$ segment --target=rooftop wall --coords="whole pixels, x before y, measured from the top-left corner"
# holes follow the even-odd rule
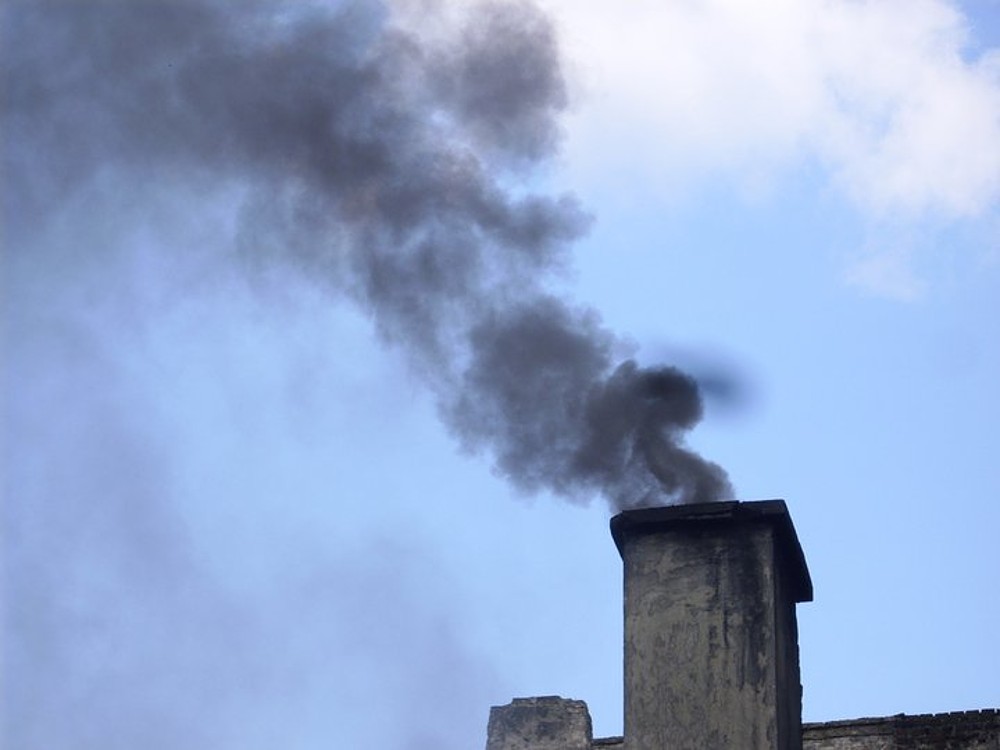
[[[1000,750],[1000,709],[981,710],[928,715],[901,715],[806,724],[803,728],[803,750]],[[623,750],[623,737],[590,738],[591,719],[584,701],[545,697],[514,700],[510,705],[492,708],[487,750]]]
[[[803,750],[1000,750],[1000,712],[996,709],[927,715],[907,715],[805,724],[803,728]]]
[[[869,718],[805,724],[803,728],[803,750],[1000,750],[1000,709],[981,710],[927,715],[897,715],[889,717]],[[593,750],[622,750],[624,740],[620,737],[596,738],[593,743]]]

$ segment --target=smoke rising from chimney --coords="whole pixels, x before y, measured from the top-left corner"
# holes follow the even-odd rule
[[[617,509],[670,502],[702,502],[731,494],[724,471],[683,447],[683,435],[702,415],[696,381],[672,368],[644,369],[621,357],[625,345],[590,311],[553,296],[545,283],[568,262],[568,249],[590,221],[572,197],[532,193],[532,172],[557,149],[560,111],[568,104],[553,28],[533,4],[489,1],[464,10],[453,29],[443,17],[406,29],[394,21],[393,6],[370,2],[309,5],[255,1],[233,5],[207,0],[173,0],[168,3],[9,3],[5,11],[5,169],[15,188],[6,199],[10,250],[17,254],[67,197],[110,175],[181,182],[195,192],[207,181],[249,186],[240,244],[270,262],[287,264],[363,306],[382,338],[399,348],[434,394],[442,417],[464,446],[491,454],[499,471],[521,490],[549,490],[575,500],[600,492]]]

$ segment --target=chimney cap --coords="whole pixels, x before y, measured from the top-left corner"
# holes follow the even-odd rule
[[[624,511],[614,516],[610,522],[612,536],[621,554],[625,540],[630,537],[672,529],[690,529],[721,525],[740,525],[757,522],[767,523],[775,529],[778,551],[791,578],[792,594],[796,602],[813,601],[813,588],[805,558],[785,502],[779,499],[748,502],[731,501],[644,508]]]

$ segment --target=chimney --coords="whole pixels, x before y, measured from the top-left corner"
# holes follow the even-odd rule
[[[593,741],[591,720],[586,704],[581,700],[563,699],[559,695],[534,698],[515,698],[509,705],[492,707],[489,716],[487,750],[592,750]]]
[[[801,695],[795,603],[812,600],[812,586],[806,563],[784,501],[710,503],[624,511],[611,519],[611,530],[624,566],[624,750],[711,750],[716,749],[801,750]]]

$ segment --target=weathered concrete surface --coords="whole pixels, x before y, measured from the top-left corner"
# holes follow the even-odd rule
[[[488,726],[487,750],[591,750],[593,744],[591,719],[585,701],[566,699],[555,696],[543,697],[514,699],[511,704],[491,708]]]
[[[803,750],[1000,750],[1000,709],[982,710],[929,715],[908,715],[806,724],[803,730]]]
[[[624,565],[625,609],[625,691],[624,750],[705,750],[739,748],[758,750],[799,750],[801,746],[801,690],[799,679],[795,601],[811,599],[811,584],[783,502],[731,503],[626,511],[611,522]]]
[[[1000,709],[979,710],[928,715],[905,715],[803,724],[803,750],[1000,750]],[[594,738],[593,750],[623,750],[623,737]]]

